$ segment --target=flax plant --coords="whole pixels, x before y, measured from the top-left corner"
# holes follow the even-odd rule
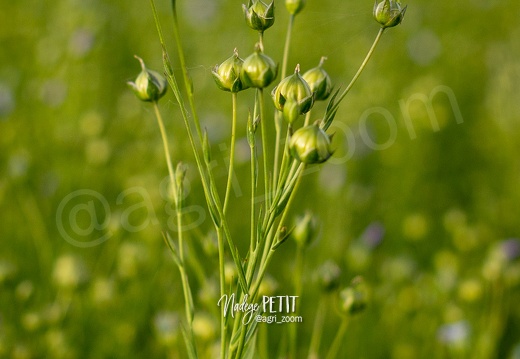
[[[243,7],[245,23],[259,35],[253,53],[241,59],[236,48],[228,59],[213,68],[212,74],[218,88],[231,94],[230,152],[228,172],[222,196],[211,164],[213,156],[208,134],[203,130],[197,111],[197,101],[185,58],[176,2],[172,0],[172,26],[167,29],[173,33],[177,59],[182,74],[180,79],[174,74],[172,62],[154,0],[149,0],[162,50],[164,76],[147,69],[140,58],[142,73],[130,85],[140,100],[153,103],[163,142],[173,201],[176,208],[178,233],[176,243],[167,232],[164,237],[180,273],[185,304],[186,319],[183,334],[189,359],[200,357],[201,345],[194,336],[193,320],[197,305],[193,298],[186,264],[185,241],[182,228],[183,214],[183,180],[186,169],[184,165],[173,166],[166,133],[158,102],[165,92],[168,84],[179,107],[201,182],[207,206],[218,241],[218,267],[221,299],[233,296],[237,302],[257,303],[261,294],[260,289],[269,266],[279,248],[293,233],[298,243],[294,286],[298,296],[303,292],[302,281],[304,262],[304,249],[311,240],[312,220],[307,215],[293,228],[288,227],[290,213],[305,169],[327,161],[333,154],[331,136],[326,132],[339,110],[339,106],[363,71],[386,29],[402,22],[406,8],[397,1],[386,0],[374,5],[374,18],[382,26],[361,65],[346,88],[333,91],[330,78],[324,68],[324,57],[317,66],[301,75],[299,64],[292,75],[286,76],[295,19],[305,8],[305,0],[286,0],[285,4],[289,19],[282,58],[281,80],[275,84],[279,69],[278,63],[265,51],[264,33],[275,24],[275,1],[268,4],[260,0],[249,0]],[[239,93],[251,88],[255,93],[247,123],[246,133],[250,151],[250,218],[249,245],[246,253],[240,253],[237,246],[238,234],[231,231],[229,211],[232,181],[234,175],[238,110]],[[256,349],[258,321],[253,318],[262,313],[259,308],[250,314],[240,310],[232,315],[228,305],[220,305],[220,359],[254,358],[268,349]],[[344,319],[332,346],[328,351],[327,358],[336,357],[348,322]],[[288,334],[289,342],[287,355],[292,358],[300,357],[296,349],[297,335],[296,325],[291,325]],[[315,102],[330,99],[322,118],[311,121],[311,111]],[[345,311],[360,311],[362,307],[355,291],[341,292],[350,301]],[[227,283],[225,264],[232,258],[236,282]],[[268,129],[274,121],[275,137],[270,139]],[[318,351],[319,340],[313,340],[311,352]],[[274,115],[266,108],[272,99],[275,110]],[[321,315],[315,330],[321,330]],[[258,204],[258,196],[264,199]]]

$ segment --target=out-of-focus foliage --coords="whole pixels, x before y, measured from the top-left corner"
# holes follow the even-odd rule
[[[368,306],[350,324],[341,356],[355,358],[517,358],[520,334],[518,239],[520,235],[520,61],[519,2],[503,0],[433,1],[409,1],[404,23],[387,31],[363,75],[340,108],[331,129],[335,153],[328,163],[308,171],[293,210],[295,217],[310,209],[320,218],[319,238],[306,249],[305,277],[299,311],[305,321],[299,324],[299,355],[305,358],[318,303],[327,308],[321,348],[329,346],[339,325],[334,294],[322,294],[318,272],[323,263],[332,259],[341,268],[340,287],[346,287],[356,275],[362,275],[370,291]],[[160,138],[151,107],[136,100],[126,84],[140,71],[133,54],[141,56],[150,68],[161,71],[161,53],[148,1],[3,1],[0,25],[0,358],[182,358],[182,298],[179,276],[161,236],[164,228],[174,232],[173,210],[168,203],[166,171]],[[258,34],[246,26],[239,1],[177,1],[187,59],[201,118],[214,146],[215,170],[224,185],[231,106],[229,96],[216,88],[210,70],[237,48],[242,58],[251,53]],[[322,56],[329,57],[324,66],[337,87],[346,84],[355,72],[377,32],[370,1],[310,0],[296,19],[289,69],[299,63],[303,72],[317,65]],[[180,116],[169,91],[161,101],[174,159],[187,164],[189,255],[207,257],[205,268],[191,266],[197,311],[194,324],[198,340],[209,352],[218,336],[218,277],[215,241]],[[249,148],[245,140],[249,94],[240,95],[238,170],[230,211],[236,220],[231,229],[247,247]],[[292,272],[296,243],[286,242],[274,258],[264,290],[282,295],[292,294]],[[279,63],[288,16],[282,6],[276,8],[276,22],[265,35],[265,51]],[[162,23],[169,40],[170,1],[158,1]],[[276,349],[283,344],[281,328],[262,324]],[[317,103],[312,112],[318,118],[326,105]]]

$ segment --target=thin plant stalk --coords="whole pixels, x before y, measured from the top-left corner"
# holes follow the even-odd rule
[[[368,63],[383,34],[386,28],[381,27],[375,39],[363,61],[355,74],[347,86],[339,96],[330,112],[330,113],[334,113],[338,108],[340,103],[350,91],[357,80],[358,79]]]
[[[177,188],[178,184],[176,183],[166,132],[163,120],[156,100],[153,103],[154,110],[160,130],[171,184],[171,188],[176,208],[176,224],[178,229],[177,233],[178,239],[179,267],[185,302],[185,311],[188,327],[189,337],[188,339],[191,343],[192,348],[196,348],[192,329],[192,324],[194,313],[193,300],[191,294],[191,290],[187,274],[185,268],[184,245],[184,240],[182,226],[182,193],[178,193],[181,188]]]
[[[236,133],[237,111],[237,93],[232,93],[232,128],[231,133],[230,154],[228,176],[225,195],[224,199],[223,212],[226,216],[229,203],[229,200],[231,189],[234,172],[234,165],[236,138]]]
[[[304,246],[299,244],[297,245],[296,254],[294,276],[294,295],[301,298],[302,290],[302,281],[304,262]],[[297,359],[297,333],[297,327],[296,323],[292,323],[288,326],[289,336],[289,359]],[[293,315],[298,316],[299,314],[298,307]]]
[[[278,173],[279,157],[281,137],[281,130],[282,116],[280,112],[276,110],[275,115],[275,151],[273,171],[273,188],[275,188],[278,181]],[[282,63],[282,68],[281,79],[284,79],[286,76],[291,41],[295,15],[291,14],[289,18],[288,26],[286,34]]]
[[[176,181],[175,180],[174,172],[170,155],[168,141],[163,120],[156,101],[154,101],[153,104],[155,113],[161,133],[166,160],[171,184],[171,188],[176,207],[176,222],[178,230],[179,258],[182,265],[181,268],[181,278],[185,295],[186,297],[189,290],[190,292],[186,274],[184,270],[184,244],[182,226],[182,201],[179,195]],[[190,328],[193,315],[192,308],[190,308],[190,304],[188,300],[186,300],[186,315]]]
[[[274,233],[267,228],[265,229],[269,231],[270,235],[266,242],[263,255],[260,263],[259,272],[256,280],[254,285],[252,286],[252,290],[250,291],[255,299],[266,270],[273,252],[272,249],[273,245],[273,241],[277,234],[279,233],[294,200],[301,178],[301,173],[305,167],[305,164],[301,163],[296,173],[296,177],[292,179],[288,186],[290,192],[288,201],[282,213],[277,229]]]
[[[232,93],[232,127],[231,134],[230,155],[230,159],[227,183],[223,208],[223,215],[226,216],[228,207],[232,181],[234,173],[234,159],[235,155],[236,133],[237,109],[237,93]],[[220,291],[221,298],[226,294],[225,281],[225,271],[224,264],[225,266],[224,250],[225,252],[223,237],[223,229],[219,227],[218,232],[219,271]],[[225,319],[226,314],[224,310],[224,306],[222,306],[221,317],[221,359],[224,359],[226,355],[227,327]]]
[[[221,227],[217,231],[218,248],[219,264],[219,271],[220,293],[221,298],[226,294],[225,275],[225,261],[224,250],[225,252],[224,244],[223,231]],[[227,313],[225,311],[225,306],[221,306],[221,318],[220,322],[221,330],[221,338],[220,359],[226,359],[227,337],[227,325],[225,318]]]
[[[150,0],[150,2],[159,38],[163,52],[163,61],[168,82],[173,92],[180,107],[181,112],[188,135],[189,141],[193,151],[201,179],[206,199],[209,200],[209,189],[206,176],[202,164],[199,152],[195,143],[192,131],[189,123],[187,110],[181,97],[177,82],[173,74],[169,57],[167,52],[165,43],[154,0]]]
[[[251,182],[251,204],[250,235],[250,256],[255,251],[256,243],[256,223],[255,219],[256,217],[256,191],[257,179],[256,181],[257,173],[257,166],[256,147],[254,141],[250,146],[250,150],[251,166],[250,170]]]
[[[281,113],[279,111],[275,111],[274,119],[275,127],[275,143],[273,173],[273,181],[272,188],[276,188],[278,180],[278,170],[280,153],[281,141],[281,135],[282,121],[283,121]]]
[[[319,349],[323,332],[323,326],[325,318],[326,310],[325,298],[322,296],[319,303],[317,310],[310,342],[309,349],[309,354],[308,359],[317,359],[318,357]]]
[[[264,96],[263,89],[259,88],[257,91],[257,100],[259,104],[260,112],[260,124],[261,130],[262,148],[264,183],[265,198],[266,208],[270,206],[269,180],[268,161],[268,154],[267,150],[268,146],[267,141],[267,136],[265,123],[266,121],[265,115]]]
[[[301,177],[301,171],[297,171],[296,176],[290,184],[291,192],[287,204],[283,210],[279,224],[275,232],[270,231],[271,234],[265,244],[263,257],[260,263],[259,273],[256,279],[255,284],[251,287],[249,292],[252,296],[253,303],[257,297],[259,288],[264,276],[273,251],[272,252],[273,241],[281,231],[282,225],[285,220],[294,198],[294,195],[298,189]],[[242,329],[237,351],[235,358],[240,359],[245,343],[246,327],[242,328]],[[300,170],[304,169],[305,165],[301,163]]]
[[[312,110],[309,110],[306,114],[305,119],[303,127],[304,125],[304,127],[309,125],[310,124],[311,114]]]
[[[169,146],[165,128],[161,113],[158,106],[157,101],[154,101],[153,104],[155,114],[160,129],[163,145],[166,161],[168,169],[171,188],[175,201],[178,201],[177,187],[176,185],[174,171],[170,154]]]
[[[326,357],[326,359],[333,359],[337,358],[337,353],[338,355],[339,350],[348,326],[349,321],[347,316],[343,317],[342,321],[331,346]]]
[[[288,59],[290,50],[291,39],[292,35],[292,30],[294,26],[294,22],[295,16],[294,14],[291,14],[289,18],[288,26],[286,34],[282,64],[282,74],[281,78],[284,79],[286,75],[288,63]]]
[[[353,86],[359,77],[369,61],[384,32],[385,28],[381,27],[372,45],[355,75],[354,76],[349,84],[342,93],[339,98],[338,101],[339,102],[346,96]]]
[[[280,172],[278,176],[277,183],[275,188],[279,189],[279,188],[283,187],[286,177],[288,169],[288,161],[290,160],[289,149],[289,142],[292,130],[291,126],[289,124],[287,131],[284,147],[282,158],[282,161],[280,167]]]
[[[229,228],[225,217],[222,210],[222,205],[215,187],[215,183],[214,178],[210,169],[206,172],[202,163],[201,156],[195,142],[189,120],[188,112],[181,95],[176,78],[173,73],[170,60],[167,51],[154,0],[150,0],[154,19],[163,51],[163,60],[168,82],[175,96],[180,108],[189,139],[195,158],[201,179],[206,200],[209,207],[214,206],[223,227],[225,236],[228,242],[233,259],[238,272],[238,276],[241,286],[246,287],[245,276],[242,269],[238,252],[230,234]],[[193,104],[192,111],[194,111],[193,96],[190,96],[191,91],[187,81],[189,81],[187,71],[182,71],[185,78],[185,83],[190,99],[190,104]],[[202,134],[200,128],[200,124],[195,111],[192,115],[199,137],[199,139],[202,143]],[[181,58],[184,58],[181,43],[177,44],[181,51]]]
[[[173,33],[174,37],[177,47],[179,62],[182,69],[183,78],[186,92],[188,96],[188,100],[196,129],[199,139],[202,144],[202,132],[199,118],[196,109],[193,91],[193,84],[188,72],[188,67],[187,69],[183,46],[182,45],[178,23],[177,12],[175,1],[172,1],[173,23]]]

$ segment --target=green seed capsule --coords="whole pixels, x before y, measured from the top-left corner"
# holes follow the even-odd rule
[[[165,78],[160,74],[154,71],[150,70],[146,68],[143,60],[139,57],[135,56],[139,61],[141,65],[142,70],[140,74],[136,78],[135,82],[129,82],[127,83],[131,88],[139,99],[143,101],[152,102],[158,101],[166,92],[167,88],[167,82]]]
[[[318,66],[309,70],[303,74],[303,78],[308,84],[310,88],[314,95],[314,100],[318,101],[327,99],[332,91],[332,85],[330,77],[326,71],[321,67],[326,59],[325,57],[322,57]]]
[[[368,300],[368,290],[361,277],[357,277],[352,280],[352,285],[340,291],[339,295],[340,297],[340,306],[341,311],[345,314],[352,315],[362,312],[366,308]]]
[[[306,3],[306,0],[286,0],[285,2],[286,8],[290,14],[295,15],[301,11],[304,7]]]
[[[284,113],[284,118],[290,123],[297,119],[298,115],[306,113],[311,109],[314,101],[312,90],[307,83],[302,77],[299,72],[299,64],[295,70],[294,74],[287,77],[280,82],[273,90],[271,94],[276,108]],[[287,109],[288,105],[291,109]]]
[[[212,70],[212,74],[217,85],[222,90],[236,93],[245,89],[248,87],[242,81],[240,77],[242,66],[244,61],[239,57],[236,48],[234,54],[220,65],[216,65]]]
[[[327,292],[331,292],[335,290],[339,287],[340,283],[341,271],[340,267],[332,260],[328,260],[319,267],[317,273],[319,282],[323,291]]]
[[[243,8],[247,25],[251,28],[258,31],[263,32],[274,24],[275,17],[274,16],[274,1],[268,5],[260,0],[249,0],[248,5],[243,5]]]
[[[325,162],[333,154],[330,148],[331,144],[330,137],[320,128],[315,124],[300,128],[294,133],[290,139],[289,148],[291,155],[296,159],[307,164],[316,164]]]
[[[295,226],[291,233],[292,238],[294,239],[299,246],[305,247],[309,245],[315,237],[317,226],[317,222],[314,216],[309,211],[303,216],[297,218]]]
[[[393,27],[399,25],[402,21],[406,12],[407,6],[402,7],[400,1],[386,0],[377,3],[377,0],[376,1],[373,10],[373,14],[376,21],[381,24],[382,28]]]
[[[259,46],[257,46],[256,51],[245,59],[242,65],[241,78],[244,85],[256,88],[264,88],[273,82],[277,75],[278,67],[272,59],[266,55],[262,53]]]

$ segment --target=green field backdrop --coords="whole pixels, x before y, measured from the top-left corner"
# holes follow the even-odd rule
[[[362,276],[370,294],[365,311],[351,319],[338,358],[369,359],[429,359],[433,358],[520,359],[520,101],[520,3],[512,0],[410,0],[403,24],[387,30],[361,78],[341,106],[332,127],[334,155],[326,164],[312,167],[304,177],[290,218],[312,211],[319,223],[316,238],[306,251],[303,290],[298,305],[303,322],[298,324],[298,358],[306,358],[317,312],[324,310],[320,357],[324,357],[339,326],[337,291],[325,292],[320,279],[331,267],[340,269],[339,288],[347,286],[355,276]],[[181,329],[183,322],[183,299],[178,271],[162,239],[164,229],[175,234],[174,215],[167,193],[167,170],[160,135],[151,105],[138,101],[126,84],[141,71],[134,54],[143,58],[149,68],[162,71],[161,50],[148,1],[94,0],[2,1],[0,13],[0,358],[186,358]],[[228,169],[231,97],[214,86],[211,68],[230,56],[236,47],[243,58],[252,52],[258,35],[245,24],[240,0],[177,0],[181,31],[199,114],[212,144],[216,178],[223,189]],[[300,65],[303,71],[316,66],[323,55],[328,58],[324,66],[336,87],[348,84],[378,32],[370,1],[310,0],[296,19],[288,68]],[[202,359],[211,359],[218,348],[218,273],[215,236],[178,106],[170,90],[160,103],[170,140],[173,161],[187,164],[188,258],[196,306],[195,331]],[[252,107],[253,92],[239,93],[237,164],[230,209],[231,229],[243,254],[249,244],[249,148],[245,137],[248,109]],[[268,271],[267,293],[292,295],[295,243],[290,240],[279,248]],[[280,63],[288,17],[283,1],[277,1],[275,25],[265,33],[265,52]],[[287,344],[284,326],[261,324],[259,330],[269,343],[266,358],[277,358]],[[172,58],[176,59],[171,31],[170,1],[156,0]],[[317,103],[313,112],[317,119],[327,103]]]

